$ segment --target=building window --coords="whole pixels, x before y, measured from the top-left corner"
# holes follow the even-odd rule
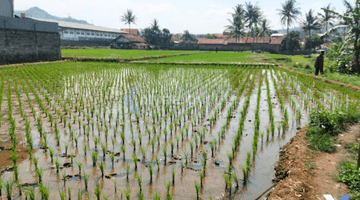
[[[76,34],[80,34],[80,32],[76,32]]]
[[[83,31],[82,33],[81,31],[81,35],[84,35]]]
[[[94,36],[94,33],[91,33],[92,36]]]
[[[63,33],[67,34],[70,32],[66,31]]]
[[[103,34],[100,34],[100,36],[103,36]]]
[[[99,34],[96,34],[96,36],[99,36]]]
[[[73,34],[73,31],[70,31],[70,34]]]
[[[87,33],[87,35],[90,35],[90,33]]]

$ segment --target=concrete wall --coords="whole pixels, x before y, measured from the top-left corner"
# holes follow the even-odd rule
[[[57,23],[47,22],[40,21],[26,18],[13,18],[0,16],[0,29],[5,29],[3,28],[9,29],[28,30],[35,31],[50,32],[54,32],[58,33],[58,25]]]
[[[81,40],[81,39],[77,41],[73,40],[61,40],[61,46],[65,46],[63,47],[70,46],[77,46],[81,47],[85,46],[89,47],[100,46],[110,46],[110,43],[114,40],[112,39],[99,39]]]
[[[0,29],[0,64],[19,63],[26,62],[45,61],[49,61],[61,59],[60,38],[58,32],[53,33],[49,32],[39,32],[23,30],[10,29]]]
[[[14,8],[13,5],[13,0],[0,0],[0,16],[11,17],[13,17]]]

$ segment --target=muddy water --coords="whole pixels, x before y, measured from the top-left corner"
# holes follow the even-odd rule
[[[175,184],[169,188],[174,199],[188,199],[196,197],[194,181],[200,183],[199,172],[203,167],[201,161],[201,153],[204,149],[208,154],[206,176],[203,181],[204,187],[200,190],[200,195],[205,198],[211,197],[218,197],[225,193],[225,184],[222,172],[227,170],[228,162],[227,154],[231,152],[231,146],[233,142],[233,137],[237,132],[240,115],[246,96],[250,92],[250,103],[245,120],[243,135],[239,149],[236,153],[233,168],[239,178],[243,180],[241,167],[245,165],[246,152],[251,152],[254,130],[255,115],[258,87],[261,83],[260,114],[260,133],[264,133],[266,139],[266,130],[269,126],[269,120],[265,76],[266,71],[262,69],[255,75],[251,75],[242,94],[239,102],[232,114],[232,118],[226,130],[224,138],[216,149],[215,157],[221,165],[216,165],[211,157],[211,151],[209,143],[200,145],[195,151],[193,159],[181,173],[180,161],[171,158],[170,141],[174,140],[175,144],[174,154],[182,156],[182,160],[185,164],[183,148],[190,154],[189,142],[194,140],[195,130],[202,130],[203,126],[206,133],[205,141],[210,141],[219,138],[217,134],[226,123],[227,112],[232,103],[236,98],[233,91],[214,126],[210,128],[208,120],[212,115],[215,108],[220,105],[223,96],[219,97],[217,102],[200,121],[196,127],[191,127],[191,121],[199,112],[199,107],[186,123],[189,127],[189,137],[179,144],[179,149],[176,144],[175,135],[181,137],[179,127],[171,135],[169,125],[171,120],[169,115],[166,116],[167,124],[163,119],[162,128],[158,124],[152,125],[151,115],[146,115],[147,125],[142,117],[137,125],[134,113],[139,113],[141,109],[132,100],[136,92],[142,92],[137,86],[131,87],[124,99],[125,107],[125,125],[124,132],[126,136],[125,143],[126,148],[125,161],[121,150],[122,142],[119,134],[121,127],[117,127],[113,145],[111,139],[114,135],[116,126],[115,117],[117,110],[117,106],[112,107],[113,116],[109,124],[109,106],[107,106],[105,121],[108,127],[108,139],[105,139],[104,131],[105,127],[98,123],[94,116],[95,124],[94,130],[83,119],[82,113],[80,118],[90,134],[89,142],[82,129],[79,129],[78,122],[73,125],[73,118],[67,120],[72,126],[75,136],[79,138],[78,148],[75,147],[75,142],[70,139],[70,133],[67,127],[63,129],[63,124],[58,124],[61,131],[61,145],[57,148],[53,127],[44,124],[47,135],[48,145],[56,150],[54,156],[62,165],[72,162],[70,158],[64,156],[66,142],[69,146],[68,154],[74,153],[74,163],[68,167],[64,167],[57,173],[48,153],[41,149],[35,155],[39,160],[39,167],[44,169],[42,180],[45,186],[50,188],[50,198],[59,199],[58,190],[72,188],[72,198],[76,198],[79,190],[85,193],[83,197],[95,198],[95,186],[98,181],[103,192],[101,196],[107,195],[110,200],[120,196],[127,188],[131,188],[131,199],[137,198],[139,187],[136,177],[139,173],[142,177],[142,190],[146,198],[151,198],[157,190],[164,199],[166,194],[165,183],[172,182],[172,167],[175,172]],[[297,127],[295,113],[290,107],[288,101],[284,101],[289,115],[289,124],[286,130],[275,130],[275,134],[270,136],[269,141],[258,141],[258,151],[252,164],[248,186],[243,186],[241,180],[239,189],[235,191],[235,184],[232,188],[232,199],[252,199],[270,186],[273,173],[273,166],[278,158],[278,149],[295,135]],[[20,180],[24,183],[34,183],[38,181],[33,164],[29,159],[19,164]],[[271,71],[267,70],[270,86],[270,92],[276,126],[283,120],[283,114],[276,96],[273,80],[270,75]],[[157,133],[161,135],[160,148],[155,142],[155,152],[152,153],[151,144],[146,132],[146,125],[151,129],[154,125]],[[94,138],[98,136],[105,145],[107,150],[116,153],[120,152],[120,156],[115,156],[115,162],[113,168],[109,153],[105,154],[105,160],[99,143],[95,149]],[[91,153],[98,151],[98,162],[105,162],[105,175],[112,176],[102,178],[99,167],[93,167]],[[79,172],[75,161],[82,163],[82,172],[90,175],[87,192],[85,191],[84,178],[80,176],[76,176]],[[132,137],[136,140],[135,153],[140,160],[136,171],[132,156],[134,152],[131,142]],[[35,126],[32,132],[35,147],[40,147],[42,143]],[[210,82],[198,92],[189,96],[202,96],[214,83]],[[160,72],[170,76],[186,75],[175,70]],[[173,164],[164,164],[163,145],[167,145],[167,162],[174,160]],[[153,165],[153,181],[151,184],[148,167],[149,163]],[[12,179],[14,173],[8,172],[1,177],[7,180]],[[156,165],[154,155],[158,155],[161,160],[159,171]],[[126,175],[126,164],[130,164],[130,170],[128,182]],[[80,87],[85,87],[84,83],[77,83],[73,90],[77,91]],[[222,85],[230,85],[226,79],[216,79],[216,81],[223,81]],[[255,79],[253,90],[249,90],[251,79]],[[306,115],[302,115],[301,126],[306,123]],[[163,132],[165,127],[168,131],[167,143]],[[138,134],[142,134],[142,144],[140,148]],[[86,155],[82,148],[85,143],[88,149]],[[145,149],[145,161],[142,156],[141,147]],[[221,73],[227,70],[215,70],[211,73]],[[63,174],[69,175],[64,185]],[[13,197],[17,196],[17,190],[14,186]],[[262,75],[262,82],[259,84],[259,75]],[[102,118],[102,110],[96,108]],[[115,97],[114,103],[121,104]],[[222,91],[221,95],[225,95],[228,91]],[[147,76],[141,70],[140,75]],[[110,71],[103,70],[104,75]],[[131,136],[131,126],[134,132]],[[185,77],[182,81],[189,81]],[[97,126],[101,127],[99,133]],[[119,69],[118,73],[124,73]],[[38,190],[36,196],[40,196]],[[195,102],[199,101],[198,97]]]

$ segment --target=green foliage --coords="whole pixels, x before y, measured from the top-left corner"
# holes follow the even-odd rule
[[[312,48],[312,49],[316,47],[320,47],[324,42],[316,33],[313,33],[313,34],[307,37],[306,36],[305,43],[305,49],[309,49]]]
[[[288,49],[288,50],[292,51],[300,49],[300,32],[298,31],[291,31],[290,34],[290,36],[285,36],[283,40],[283,43],[281,47],[283,51],[287,50],[287,47]],[[287,46],[287,42],[289,43],[288,47]]]
[[[342,182],[348,185],[349,189],[357,196],[360,196],[360,171],[357,167],[357,163],[354,161],[352,161],[348,160],[350,161],[345,161],[341,163],[340,170],[339,168],[340,173],[335,177],[337,181]]]
[[[215,34],[209,34],[209,33],[205,35],[205,38],[208,39],[218,39],[217,35]]]
[[[311,145],[312,145],[317,149],[322,151],[331,152],[335,150],[335,137],[345,128],[346,124],[353,123],[357,122],[360,117],[360,114],[355,110],[350,110],[346,113],[340,112],[331,112],[324,110],[316,111],[318,110],[313,110],[310,114],[310,126],[306,133],[309,141]]]

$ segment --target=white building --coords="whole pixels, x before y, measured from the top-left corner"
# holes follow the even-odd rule
[[[59,32],[61,40],[71,40],[75,41],[90,40],[112,40],[116,38],[122,34],[126,34],[128,33],[115,29],[91,25],[87,25],[83,24],[69,22],[59,21],[43,19],[37,19],[35,20],[50,22],[54,22],[58,23],[59,28]]]

